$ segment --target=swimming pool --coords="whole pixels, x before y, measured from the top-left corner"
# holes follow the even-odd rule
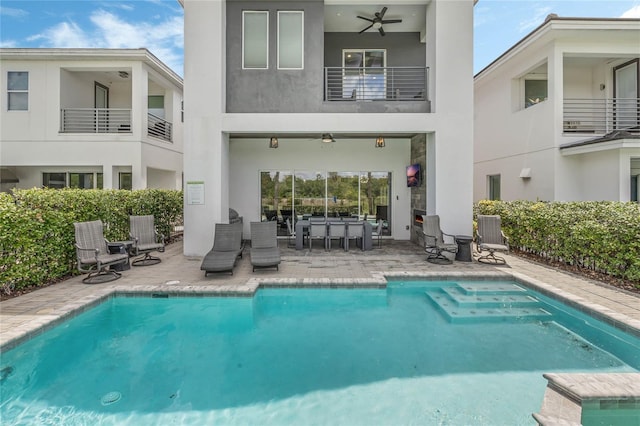
[[[42,423],[57,424],[369,424],[534,424],[530,414],[539,410],[545,389],[544,372],[628,372],[640,369],[640,340],[511,282],[393,281],[384,289],[260,289],[253,298],[188,298],[116,297],[3,354],[0,415],[4,424]]]

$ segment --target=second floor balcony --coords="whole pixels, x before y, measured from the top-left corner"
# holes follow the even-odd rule
[[[324,101],[331,101],[423,101],[428,100],[427,86],[429,69],[425,67],[384,67],[374,68],[352,67],[325,67]]]
[[[72,134],[75,133],[111,133],[115,134],[128,133],[132,133],[132,118],[131,109],[113,108],[66,108],[61,110],[61,127],[60,132]],[[159,139],[168,142],[173,142],[173,127],[172,123],[162,118],[148,112],[147,129],[147,136]]]
[[[624,130],[633,134],[640,134],[640,98],[589,99],[564,98],[563,119],[563,134],[606,134],[618,130]]]

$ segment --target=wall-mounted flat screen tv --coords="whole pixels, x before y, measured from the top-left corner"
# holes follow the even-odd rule
[[[415,187],[420,186],[421,178],[421,169],[420,164],[414,164],[406,167],[407,183],[407,187]]]

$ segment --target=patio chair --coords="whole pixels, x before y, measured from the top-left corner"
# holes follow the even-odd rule
[[[347,232],[348,236],[348,240],[345,244],[348,251],[350,248],[350,240],[354,240],[357,248],[358,244],[359,239],[361,244],[361,249],[364,250],[364,222],[360,221],[348,221],[347,224],[348,227]]]
[[[287,233],[287,243],[288,247],[295,247],[296,232],[294,226],[291,222],[291,218],[287,218],[286,221],[288,235]],[[304,244],[304,238],[306,237],[306,233],[302,235],[303,239],[303,246]]]
[[[313,240],[315,239],[319,239],[323,240],[325,251],[327,247],[327,226],[325,220],[310,220],[308,239],[309,246],[309,250],[312,250]]]
[[[130,256],[126,253],[110,254],[108,247],[108,242],[105,238],[103,232],[103,223],[99,220],[95,221],[83,222],[74,223],[75,233],[75,244],[77,260],[77,269],[81,272],[89,274],[82,281],[88,284],[100,283],[112,281],[120,278],[121,274],[111,268],[111,266],[122,265],[128,262]]]
[[[478,215],[477,220],[477,231],[476,248],[480,256],[477,258],[478,262],[492,264],[505,264],[506,260],[502,257],[494,255],[496,251],[507,252],[509,251],[508,239],[501,229],[501,218],[497,215]],[[488,254],[481,254],[488,251]]]
[[[378,219],[376,227],[372,232],[372,238],[377,238],[379,249],[381,246],[381,238],[383,230],[383,223],[382,219]]]
[[[145,215],[143,216],[130,216],[130,239],[132,240],[131,255],[136,256],[144,255],[142,257],[132,261],[132,266],[144,266],[153,265],[161,262],[160,258],[152,256],[150,253],[155,252],[164,252],[165,248],[164,235],[158,233],[155,227],[153,215]]]
[[[345,241],[346,231],[346,223],[342,221],[334,221],[330,222],[329,221],[327,237],[327,242],[328,250],[331,250],[332,244],[332,239],[338,239],[341,245],[346,249]]]
[[[205,271],[205,278],[209,273],[220,272],[230,272],[233,276],[233,269],[235,266],[238,258],[242,256],[243,245],[242,244],[242,223],[238,222],[231,224],[215,223],[214,243],[213,248],[207,253],[203,259],[200,269]]]
[[[250,222],[251,234],[251,241],[250,256],[254,273],[257,268],[270,268],[275,267],[277,271],[281,262],[281,258],[277,240],[277,223],[273,221],[268,222]]]
[[[440,225],[440,220],[438,215],[422,215],[423,221],[423,233],[425,241],[425,250],[428,254],[427,261],[431,263],[442,264],[451,264],[453,261],[444,255],[445,252],[455,254],[458,249],[458,245],[454,242],[445,242],[445,237],[448,237],[453,240],[456,238],[453,235],[442,232]]]

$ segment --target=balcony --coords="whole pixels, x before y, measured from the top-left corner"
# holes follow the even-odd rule
[[[131,109],[99,108],[67,108],[61,110],[61,133],[131,133]]]
[[[158,138],[168,142],[172,142],[172,123],[154,115],[155,114],[148,113],[148,125],[147,132],[148,136]]]
[[[325,87],[324,100],[329,101],[428,101],[428,68],[422,67],[389,67],[369,68],[347,67],[325,67],[324,72]]]
[[[563,134],[581,133],[598,134],[606,134],[618,130],[625,130],[634,134],[640,134],[640,98],[617,98],[615,99],[564,99],[563,122]]]

